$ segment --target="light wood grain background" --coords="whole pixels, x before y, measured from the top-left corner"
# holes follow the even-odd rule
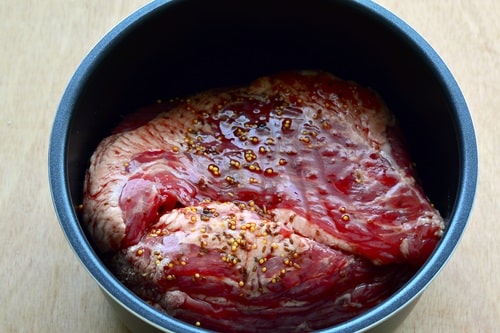
[[[63,236],[53,210],[48,186],[47,155],[49,136],[53,118],[66,84],[84,56],[101,37],[122,19],[149,1],[143,0],[23,0],[0,0],[0,286],[0,332],[100,332],[123,333],[128,331],[114,316],[96,285],[78,261]],[[439,53],[455,76],[468,102],[476,128],[480,157],[480,175],[476,200],[468,228],[453,258],[424,294],[417,306],[398,332],[498,332],[500,321],[500,206],[499,201],[500,125],[500,2],[493,0],[418,0],[378,0],[377,2],[401,17],[423,36]]]

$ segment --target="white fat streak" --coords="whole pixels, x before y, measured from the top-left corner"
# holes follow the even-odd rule
[[[219,250],[226,248],[222,253],[229,258],[237,258],[241,261],[236,265],[246,270],[245,291],[248,296],[259,296],[259,286],[269,283],[261,269],[267,265],[259,264],[259,259],[271,257],[285,258],[291,252],[302,253],[307,251],[310,247],[308,240],[296,234],[286,237],[279,233],[281,227],[291,227],[290,223],[283,223],[282,217],[290,221],[289,216],[294,215],[291,211],[276,210],[276,216],[272,219],[263,218],[249,208],[242,209],[232,202],[213,202],[204,206],[193,206],[173,210],[161,216],[158,222],[152,227],[166,229],[178,240],[179,244],[190,244],[199,246],[201,240],[207,240],[206,248]],[[213,209],[218,216],[212,216],[209,221],[200,220],[200,213],[204,208]],[[217,279],[227,285],[240,288],[239,282],[229,278],[219,277]],[[245,246],[239,244],[233,249],[233,243],[244,239]],[[247,227],[242,234],[242,227],[253,225],[256,230],[252,231]],[[307,221],[300,219],[292,219],[294,223],[307,223]],[[234,221],[235,230],[228,228],[229,221]],[[152,248],[160,251],[165,248],[160,245]],[[165,255],[165,261],[161,265],[169,265]],[[305,226],[298,228],[305,230]],[[209,236],[203,239],[203,235]]]

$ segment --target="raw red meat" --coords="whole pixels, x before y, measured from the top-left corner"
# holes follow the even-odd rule
[[[410,277],[413,268],[397,265],[375,266],[365,259],[335,249],[293,231],[294,218],[282,220],[258,209],[251,209],[231,203],[204,203],[198,206],[176,209],[162,216],[150,229],[149,233],[137,244],[120,251],[113,257],[112,268],[117,276],[139,296],[169,313],[190,323],[199,323],[204,327],[225,332],[302,332],[322,328],[349,318],[378,303],[397,289],[401,283]]]
[[[200,322],[203,327],[220,330],[291,332],[318,329],[349,318],[380,302],[397,288],[427,259],[442,235],[444,223],[415,180],[410,158],[405,151],[395,120],[376,93],[355,83],[344,81],[324,72],[284,72],[256,80],[248,87],[213,90],[151,106],[127,118],[112,135],[101,143],[92,157],[85,184],[84,219],[95,242],[102,251],[114,253],[111,266],[118,277],[138,295],[169,313],[192,323]]]

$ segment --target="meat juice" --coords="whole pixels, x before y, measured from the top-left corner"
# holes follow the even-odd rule
[[[207,91],[150,105],[129,116],[97,148],[91,159],[84,186],[83,217],[90,234],[99,249],[109,260],[109,267],[125,285],[150,304],[191,324],[222,332],[301,332],[324,328],[349,319],[378,304],[397,290],[427,259],[443,233],[445,223],[417,182],[411,160],[405,149],[396,121],[379,96],[372,90],[321,71],[289,71],[257,79],[248,86]]]

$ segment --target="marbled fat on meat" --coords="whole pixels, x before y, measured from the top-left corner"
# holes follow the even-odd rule
[[[442,235],[445,224],[416,181],[410,158],[405,151],[395,120],[376,93],[355,83],[341,80],[326,72],[303,71],[281,73],[256,80],[247,87],[212,90],[150,106],[127,118],[110,137],[103,140],[92,157],[84,188],[83,218],[93,239],[101,251],[111,257],[111,266],[117,277],[142,298],[174,316],[210,329],[221,330],[291,332],[317,329],[343,321],[377,304],[391,294],[427,259]]]

